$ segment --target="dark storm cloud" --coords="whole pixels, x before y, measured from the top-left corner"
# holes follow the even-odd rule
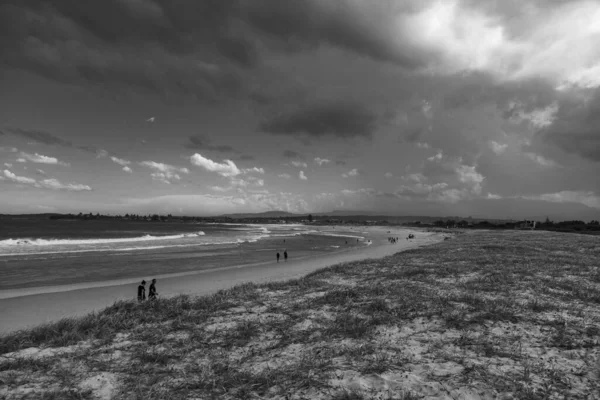
[[[551,104],[557,97],[555,86],[552,82],[539,78],[530,78],[507,82],[499,81],[490,74],[481,72],[471,72],[473,73],[448,76],[445,82],[446,88],[442,88],[440,96],[440,105],[444,110],[451,111],[459,109],[469,109],[485,105],[493,105],[503,112],[505,118],[509,118],[517,112],[523,111],[528,112],[538,108],[544,108]]]
[[[304,157],[304,156],[297,152],[290,150],[286,150],[283,152],[283,156],[287,158],[296,158],[303,159]]]
[[[393,24],[389,24],[398,12],[411,11],[409,1],[403,4],[387,1],[365,4],[344,0],[333,2],[324,2],[319,0],[297,1],[264,0],[245,3],[249,22],[257,29],[285,42],[288,47],[304,48],[309,47],[314,48],[321,44],[325,43],[382,61],[388,61],[409,69],[414,69],[425,64],[423,57],[401,45],[402,37],[398,37],[399,32],[392,32],[388,30]]]
[[[204,136],[200,135],[197,135],[188,137],[189,141],[184,147],[196,150],[203,150],[214,151],[224,153],[233,153],[238,152],[232,146],[226,145],[213,145],[210,139]]]
[[[319,1],[267,0],[250,1],[238,0],[106,0],[102,1],[62,0],[47,2],[40,0],[9,1],[0,6],[0,66],[24,70],[61,82],[76,84],[88,83],[116,88],[149,90],[167,96],[172,93],[190,95],[207,101],[244,93],[257,101],[273,101],[255,94],[247,86],[251,70],[260,66],[264,52],[311,51],[325,44],[380,61],[392,62],[410,69],[425,65],[427,60],[423,54],[404,45],[408,33],[392,29],[392,18],[406,11],[407,6],[388,1],[366,5],[348,0],[332,3]]]
[[[284,134],[289,135],[304,134],[313,137],[320,137],[326,135],[332,135],[343,138],[360,137],[371,137],[376,127],[377,116],[364,106],[359,104],[339,102],[311,106],[286,114],[275,117],[265,121],[259,127],[262,131],[274,134]]]
[[[100,148],[94,146],[90,146],[84,145],[82,146],[76,146],[77,149],[90,153],[94,154],[99,157],[103,157],[108,155],[108,153],[104,150]]]
[[[22,137],[40,143],[48,145],[54,145],[68,147],[73,147],[73,144],[54,135],[45,131],[28,129],[16,128],[5,128],[2,130],[0,130],[13,135]]]
[[[589,100],[584,102],[580,100],[563,101],[559,103],[559,107],[554,120],[551,125],[539,131],[534,138],[533,148],[538,144],[552,145],[557,147],[568,153],[575,154],[592,161],[600,162],[600,89],[595,89]]]
[[[40,143],[45,145],[54,146],[58,146],[77,149],[86,152],[98,155],[105,155],[105,151],[95,146],[77,145],[72,143],[46,131],[31,129],[18,128],[8,127],[9,128],[0,129],[0,133],[5,134],[10,134]]]
[[[87,83],[126,89],[133,88],[152,91],[167,96],[172,93],[190,95],[206,101],[239,92],[242,83],[240,68],[252,67],[258,59],[250,37],[239,33],[235,23],[237,10],[232,1],[167,1],[107,0],[102,2],[67,0],[59,0],[51,3],[31,0],[0,5],[0,45],[3,49],[0,56],[0,66],[26,70],[58,81],[78,84]]]
[[[400,142],[413,143],[420,142],[426,133],[426,128],[423,126],[412,126],[414,127],[409,127],[404,130],[403,134],[400,138]]]

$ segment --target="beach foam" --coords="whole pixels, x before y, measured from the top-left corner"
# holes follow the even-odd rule
[[[184,238],[191,238],[206,235],[202,230],[198,232],[174,235],[154,236],[150,235],[146,235],[138,237],[126,238],[106,238],[84,239],[39,239],[23,238],[0,240],[0,247],[17,246],[44,246],[67,245],[86,245],[105,244],[118,243],[139,242],[163,240],[174,240]]]

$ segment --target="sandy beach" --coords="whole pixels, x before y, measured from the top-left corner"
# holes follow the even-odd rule
[[[355,227],[356,231],[369,232],[365,235],[371,242],[370,246],[339,251],[317,257],[312,257],[296,260],[291,257],[288,262],[272,262],[210,270],[158,276],[157,290],[162,297],[185,294],[205,295],[246,282],[253,282],[257,283],[282,280],[299,277],[322,268],[340,263],[372,258],[380,258],[408,249],[434,243],[443,239],[443,235],[410,229],[394,227]],[[98,282],[81,287],[73,286],[59,286],[5,292],[5,298],[0,299],[0,335],[67,317],[80,316],[106,307],[118,300],[134,298],[138,280],[128,280]],[[406,241],[406,237],[410,231],[416,233],[415,240]],[[392,244],[386,239],[391,236],[400,238],[397,243]]]
[[[241,284],[207,296],[175,296],[141,304],[121,301],[98,313],[4,336],[0,342],[0,383],[0,397],[10,399],[55,398],[131,399],[200,398],[238,399],[242,398],[297,399],[499,399],[591,399],[600,395],[599,296],[598,246],[596,238],[582,235],[524,231],[509,231],[447,232],[451,239],[410,251],[400,251],[388,257],[349,262],[319,270],[297,279],[281,281],[277,277],[302,275],[301,263],[281,267],[281,275],[266,274],[251,280],[272,282]],[[446,235],[417,232],[417,241],[394,248],[377,241],[362,256],[392,252],[441,240]],[[224,273],[207,292],[245,280]]]

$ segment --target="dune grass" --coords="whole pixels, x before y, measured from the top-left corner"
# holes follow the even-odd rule
[[[143,303],[119,302],[98,313],[0,337],[0,396],[9,399],[93,398],[146,399],[274,398],[281,399],[404,399],[443,398],[600,399],[600,242],[597,237],[549,232],[477,232],[467,233],[443,242],[380,259],[336,265],[296,280],[255,285],[246,284],[205,297],[182,296]]]

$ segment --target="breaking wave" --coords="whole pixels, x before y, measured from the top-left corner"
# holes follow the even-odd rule
[[[206,235],[202,230],[198,232],[174,235],[157,236],[147,235],[129,238],[107,238],[85,239],[34,239],[28,238],[8,239],[0,241],[0,246],[45,246],[68,245],[84,245],[107,244],[121,243],[142,242],[152,241],[171,240],[186,238],[192,238]]]

